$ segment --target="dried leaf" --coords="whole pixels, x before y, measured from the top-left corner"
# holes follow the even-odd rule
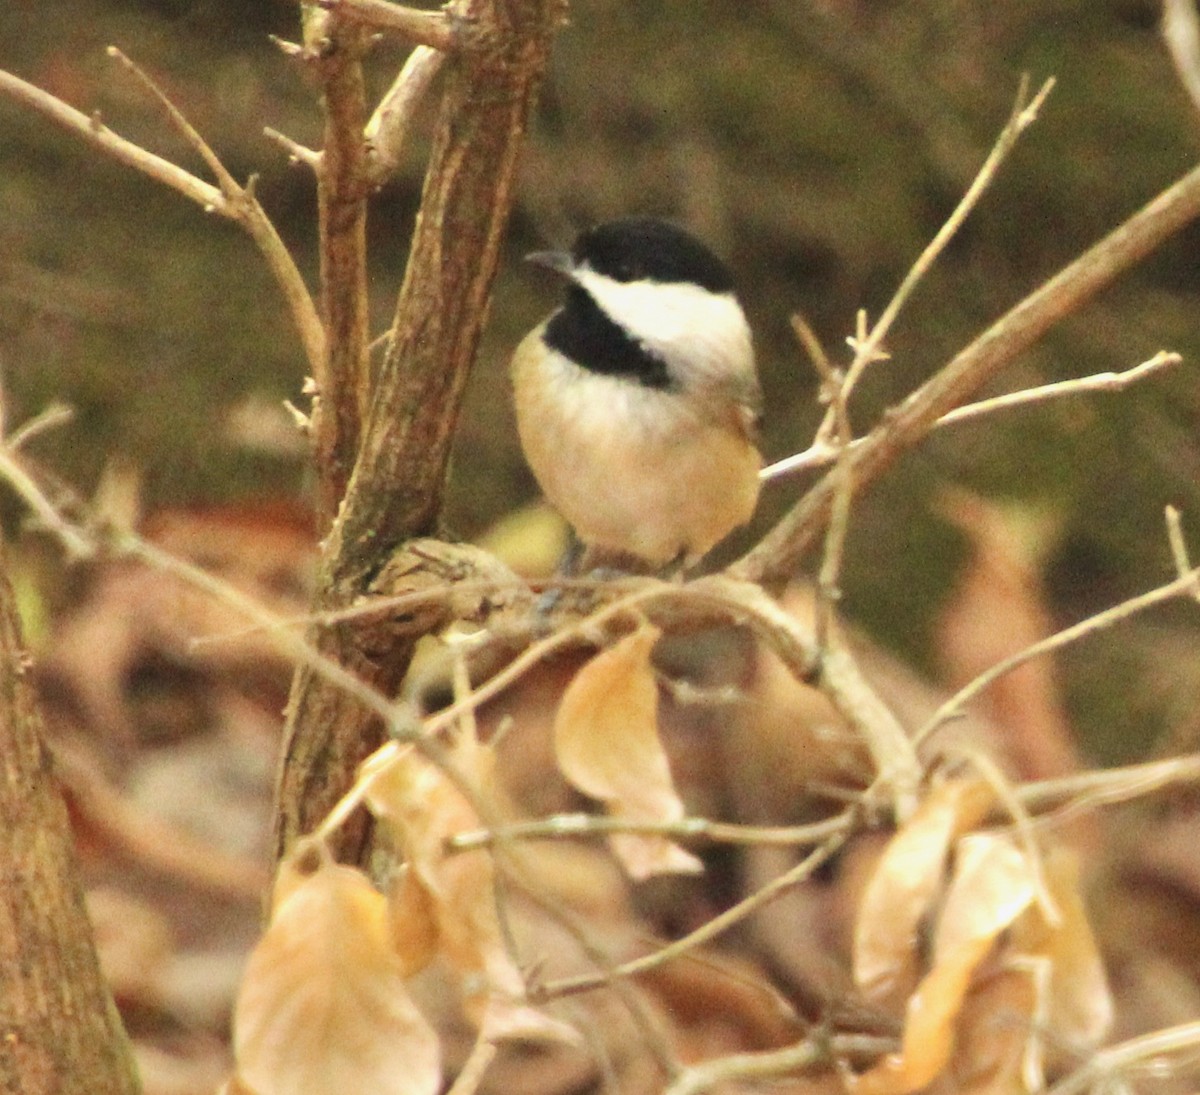
[[[977,824],[991,804],[994,793],[980,780],[951,780],[934,787],[907,823],[893,836],[871,876],[861,899],[853,939],[853,971],[856,984],[869,999],[879,1002],[902,998],[916,981],[919,959],[919,929],[942,887],[949,848],[956,835]]]
[[[354,1091],[369,1091],[376,1095],[437,1095],[442,1080],[438,1037],[411,1001],[405,987],[403,966],[391,946],[384,899],[359,871],[322,859],[314,872],[305,874],[292,865],[282,867],[271,924],[249,958],[234,1016],[234,1044],[240,1082],[258,1095],[342,1095]]]
[[[969,991],[958,1016],[953,1059],[945,1087],[959,1095],[1027,1095],[1031,1091],[1044,1090],[1044,1082],[1030,1084],[1026,1081],[1036,1002],[1036,979],[1028,969],[1013,967],[990,976]]]
[[[1080,891],[1079,864],[1073,852],[1059,847],[1045,857],[1045,878],[1062,921],[1056,925],[1049,925],[1035,906],[1015,927],[1013,949],[1021,954],[1044,958],[1049,964],[1048,998],[1043,1013],[1043,1023],[1053,1042],[1076,1054],[1083,1054],[1099,1045],[1111,1027],[1114,1017],[1114,1003],[1102,960]]]
[[[428,889],[406,864],[397,871],[392,887],[388,895],[388,917],[394,947],[407,977],[422,971],[437,954],[439,932],[435,902]]]
[[[973,554],[935,623],[935,638],[947,685],[959,688],[993,665],[1054,632],[1039,572],[1057,536],[1059,520],[1052,512],[1027,505],[1001,505],[961,490],[946,490],[942,496],[942,512],[967,535]],[[1081,765],[1055,677],[1053,659],[1038,657],[1000,677],[981,695],[979,704],[1002,734],[1009,760],[1023,779],[1043,779],[1077,772]]]
[[[933,965],[907,1003],[902,1048],[851,1083],[856,1095],[906,1095],[926,1086],[945,1069],[954,1046],[956,1024],[973,974],[992,949],[997,937],[1034,902],[1035,870],[1013,840],[988,834],[973,834],[960,839],[954,877],[942,910],[935,938]]]
[[[445,957],[463,979],[465,1010],[487,1041],[505,1038],[549,1039],[574,1042],[579,1038],[573,1029],[520,1002],[525,993],[525,982],[506,946],[496,907],[495,874],[491,853],[484,849],[448,855],[445,842],[453,834],[482,827],[476,810],[441,770],[410,749],[393,757],[374,776],[367,799],[374,814],[393,826],[407,863],[389,897],[389,919],[393,937],[407,967],[420,968],[436,952]],[[465,733],[456,742],[450,760],[473,787],[488,788],[494,780],[494,753]]]
[[[666,755],[659,737],[657,719],[658,692],[650,655],[661,631],[646,625],[595,656],[576,674],[562,696],[553,727],[558,764],[565,778],[580,791],[603,802],[612,816],[634,822],[664,823],[680,820],[686,811],[674,787]],[[657,835],[617,834],[610,840],[613,850],[631,876],[638,879],[664,872],[699,872],[703,867],[697,859],[666,838]]]

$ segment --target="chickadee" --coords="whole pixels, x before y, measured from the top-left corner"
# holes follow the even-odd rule
[[[680,228],[655,218],[627,218],[598,225],[580,236],[570,253],[538,252],[527,258],[567,278],[566,302],[523,340],[513,356],[512,371],[518,429],[524,453],[546,497],[573,527],[590,565],[637,562],[655,568],[677,561],[690,566],[753,514],[758,497],[761,457],[756,444],[761,399],[749,328],[727,268],[706,246]]]

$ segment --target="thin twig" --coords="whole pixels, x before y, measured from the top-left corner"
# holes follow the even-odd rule
[[[586,814],[568,814],[503,826],[498,832],[484,829],[459,833],[447,840],[448,851],[461,852],[488,846],[500,840],[552,839],[608,836],[614,833],[633,833],[662,836],[677,840],[697,840],[714,843],[750,844],[784,846],[816,844],[844,830],[845,822],[841,816],[810,824],[794,826],[756,826],[717,822],[702,818],[690,817],[674,822],[635,822],[617,818]]]
[[[831,391],[831,406],[818,430],[813,444],[802,454],[763,469],[759,477],[765,480],[816,462],[838,461],[831,505],[838,509],[845,509],[853,492],[853,478],[848,466],[844,474],[841,470],[842,460],[851,442],[849,435],[831,445],[830,440],[839,417],[846,417],[844,408],[867,367],[888,357],[882,346],[891,327],[919,283],[952,239],[996,176],[1001,165],[1023,131],[1035,121],[1038,111],[1054,86],[1053,78],[1046,81],[1031,101],[1027,103],[1028,78],[1022,77],[1015,103],[1009,119],[975,177],[956,207],[915,261],[877,321],[868,332],[864,312],[858,312],[856,333],[846,340],[854,351],[854,358],[840,381]],[[806,331],[792,320],[798,335],[807,347]],[[825,557],[829,561],[831,543],[827,541]],[[802,458],[811,455],[814,459],[802,464]],[[840,413],[837,409],[839,402],[844,407]],[[830,524],[837,523],[831,515]]]
[[[1076,395],[1094,392],[1117,392],[1162,370],[1183,363],[1182,355],[1169,351],[1160,351],[1151,358],[1126,370],[1118,372],[1108,371],[1079,378],[1052,383],[976,402],[950,411],[938,420],[938,426],[957,423],[1002,410],[1006,410],[1069,395]]]
[[[781,1079],[800,1072],[822,1067],[829,1068],[839,1061],[848,1058],[876,1058],[897,1048],[895,1039],[863,1034],[826,1035],[818,1032],[795,1044],[773,1050],[732,1054],[711,1059],[686,1068],[666,1090],[665,1095],[695,1095],[721,1085],[742,1081]]]
[[[1164,510],[1169,544],[1178,575],[1182,577],[1193,569],[1183,530],[1181,513],[1174,505],[1167,505]],[[1192,593],[1192,598],[1200,602],[1200,583]]]
[[[1028,661],[1052,652],[1088,636],[1113,626],[1140,612],[1180,596],[1193,594],[1200,586],[1200,567],[1150,591],[1129,599],[1050,636],[1004,659],[976,677],[942,704],[913,737],[914,745],[919,745],[945,722],[959,715],[963,707],[999,678]]]
[[[915,262],[865,339],[857,342],[855,359],[847,372],[845,389],[851,392],[863,371],[876,360],[891,326],[921,280],[946,247],[995,178],[1000,166],[1024,131],[1036,120],[1038,112],[1056,83],[1052,77],[1046,81],[1027,104],[1028,78],[1023,76],[1009,121],[1001,132],[983,165],[956,207]]]
[[[835,608],[840,596],[840,577],[851,512],[853,481],[849,460],[849,448],[853,435],[849,414],[849,401],[854,381],[851,371],[844,375],[831,393],[829,410],[817,436],[823,439],[831,438],[838,455],[833,473],[836,481],[817,584],[815,635],[819,655],[823,656],[834,640]],[[857,317],[856,337],[862,339],[865,335],[866,315],[860,310]]]
[[[200,157],[216,179],[222,193],[232,205],[242,198],[242,189],[207,142],[148,74],[116,46],[111,45],[106,48],[106,54],[120,64],[135,80],[147,94],[157,101],[172,126]]]
[[[1060,320],[1074,311],[1176,232],[1200,215],[1200,167],[1193,169],[1019,303],[959,353],[949,363],[890,412],[851,454],[855,491],[863,489],[929,433],[937,419],[954,408]],[[729,576],[775,586],[789,580],[826,523],[835,488],[835,481],[826,474],[759,543],[727,569]]]
[[[74,407],[60,403],[52,403],[39,413],[26,421],[10,436],[4,439],[6,446],[12,450],[18,450],[36,436],[57,428],[72,421],[75,415]]]
[[[1034,898],[1046,923],[1054,928],[1060,927],[1064,918],[1047,882],[1043,854],[1036,839],[1033,820],[1013,784],[1005,775],[996,761],[982,749],[974,748],[954,749],[953,756],[962,760],[990,787],[1000,808],[1007,814],[1033,874]]]
[[[74,133],[105,154],[179,192],[206,210],[228,215],[222,191],[174,164],[119,136],[105,126],[97,116],[89,117],[46,92],[5,71],[0,70],[0,91],[17,101],[32,108],[62,127]]]
[[[809,878],[840,849],[853,831],[860,817],[858,807],[849,807],[838,816],[840,828],[792,868],[694,930],[652,953],[616,966],[601,975],[580,975],[544,983],[530,999],[534,1003],[589,991],[605,986],[615,978],[631,978],[685,955],[689,951],[710,941],[749,916],[785,892]]]
[[[1200,784],[1200,752],[1195,754],[1023,784],[1015,788],[1015,796],[1030,812],[1040,813],[1052,810],[1075,810],[1123,803],[1152,794],[1167,787]]]
[[[264,127],[263,132],[264,136],[281,147],[287,154],[291,162],[305,165],[315,172],[319,172],[322,163],[323,157],[321,152],[300,144],[285,134],[271,127]]]
[[[43,528],[61,542],[70,561],[78,561],[92,558],[96,553],[96,546],[92,540],[63,516],[14,457],[9,446],[0,446],[0,475],[28,505]]]
[[[226,200],[224,213],[243,227],[255,242],[282,291],[289,306],[311,370],[320,385],[326,366],[326,346],[325,333],[312,298],[290,253],[254,193],[254,176],[245,187],[237,182],[211,147],[150,76],[115,46],[108,46],[107,53],[126,69],[161,106],[169,122],[202,159],[213,174]]]
[[[1049,1088],[1045,1095],[1079,1095],[1090,1090],[1119,1090],[1113,1082],[1143,1070],[1153,1076],[1174,1075],[1168,1062],[1173,1055],[1200,1053],[1200,1022],[1190,1022],[1143,1035],[1091,1053],[1084,1065]]]
[[[252,192],[234,183],[223,167],[216,174],[222,185],[216,188],[173,163],[121,137],[102,124],[98,117],[88,117],[55,97],[9,73],[0,70],[0,92],[32,108],[112,158],[183,194],[209,212],[213,212],[241,224],[256,243],[284,296],[314,375],[322,374],[324,366],[324,333],[313,301],[293,260]],[[114,46],[109,53],[137,75],[139,80],[164,106],[174,124],[210,165],[220,161],[154,83]]]
[[[430,717],[427,724],[430,733],[437,733],[452,725],[465,711],[477,709],[489,700],[511,687],[513,683],[562,647],[573,645],[590,636],[596,635],[602,627],[612,620],[635,610],[638,606],[662,593],[659,583],[649,582],[643,587],[604,606],[570,627],[562,628],[528,647],[503,669],[478,686],[467,696],[453,703]]]
[[[1000,411],[1004,411],[1062,397],[1094,393],[1118,392],[1165,369],[1183,363],[1183,356],[1173,351],[1160,351],[1151,358],[1121,372],[1108,371],[1022,390],[968,404],[950,411],[938,418],[933,428],[957,424]],[[828,437],[819,437],[808,449],[775,462],[761,470],[760,479],[766,481],[835,462],[841,450],[828,442]],[[858,438],[849,443],[850,451],[859,448],[867,438]]]
[[[484,1074],[497,1053],[497,1046],[487,1039],[482,1028],[474,1045],[446,1095],[475,1095],[483,1081]]]

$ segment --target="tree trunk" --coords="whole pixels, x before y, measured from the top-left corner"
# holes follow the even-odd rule
[[[90,921],[86,914],[66,809],[53,779],[51,759],[42,738],[42,724],[28,676],[29,659],[24,650],[7,572],[4,544],[0,541],[0,1006],[0,1091],[30,1095],[97,1095],[123,1095],[141,1090],[126,1035],[99,968]]]

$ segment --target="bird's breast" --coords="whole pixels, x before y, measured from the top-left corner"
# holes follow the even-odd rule
[[[547,498],[562,512],[584,542],[662,564],[681,554],[699,556],[752,515],[758,492],[759,454],[742,431],[732,426],[732,415],[712,416],[711,409],[683,392],[647,388],[627,379],[591,372],[545,346],[539,329],[526,338],[514,356],[512,370],[518,426],[525,455]]]

